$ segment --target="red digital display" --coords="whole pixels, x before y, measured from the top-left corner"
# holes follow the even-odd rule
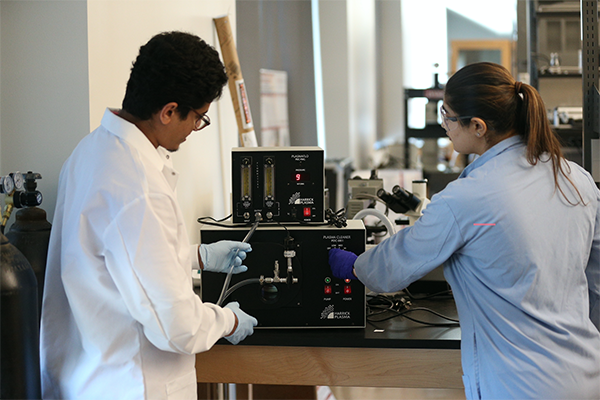
[[[310,175],[308,172],[304,171],[297,171],[292,174],[292,180],[296,182],[305,182],[310,180]]]

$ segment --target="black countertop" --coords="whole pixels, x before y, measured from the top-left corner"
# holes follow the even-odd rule
[[[410,320],[405,316],[397,316],[392,312],[388,311],[371,317],[364,328],[316,328],[294,329],[277,329],[269,328],[255,329],[254,334],[240,343],[244,345],[275,346],[327,347],[386,348],[460,349],[460,327],[454,326],[432,326]],[[450,324],[451,322],[429,312],[420,309],[424,308],[429,309],[451,318],[457,319],[456,305],[451,297],[417,300],[411,300],[410,309],[419,309],[405,314],[411,318],[435,324]],[[218,344],[227,344],[227,340],[221,339]]]

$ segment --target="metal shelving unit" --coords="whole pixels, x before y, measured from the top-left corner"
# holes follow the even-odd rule
[[[598,0],[564,1],[542,0],[527,0],[527,33],[528,37],[527,46],[527,61],[530,84],[539,89],[539,79],[555,79],[558,85],[560,78],[569,77],[581,77],[583,93],[583,125],[581,132],[582,166],[593,175],[596,182],[600,182],[600,97],[599,93],[600,57],[598,10]],[[581,44],[581,73],[550,73],[546,70],[541,73],[538,63],[539,23],[542,18],[566,16],[571,18],[576,15],[580,17],[582,39]],[[579,3],[579,11],[572,9]]]
[[[438,124],[428,124],[423,128],[420,129],[410,128],[408,122],[408,111],[406,111],[405,114],[405,168],[410,168],[410,151],[409,138],[417,138],[421,139],[432,138],[436,139],[446,137],[446,131]],[[404,97],[405,105],[405,110],[408,110],[408,105],[408,100],[414,98],[425,98],[429,101],[437,102],[443,99],[444,92],[442,87],[438,87],[437,80],[434,87],[426,89],[405,89]]]
[[[599,93],[600,81],[600,51],[598,14],[599,16],[598,0],[581,0],[582,49],[582,55],[583,67],[582,71],[583,81],[583,149],[583,167],[592,173],[596,182],[600,182],[600,161],[600,97]]]

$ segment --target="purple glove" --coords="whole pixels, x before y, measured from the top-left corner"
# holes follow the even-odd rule
[[[353,273],[353,269],[354,263],[358,256],[352,252],[336,248],[329,249],[329,263],[332,272],[335,277],[341,279],[349,279],[356,280],[357,278]]]

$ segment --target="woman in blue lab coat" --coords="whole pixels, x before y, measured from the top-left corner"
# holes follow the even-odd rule
[[[338,249],[330,250],[329,260],[334,275],[343,278],[359,278],[369,289],[383,293],[401,290],[443,263],[445,277],[452,288],[458,310],[462,333],[461,348],[464,385],[467,399],[522,399],[527,398],[600,399],[600,193],[591,176],[579,166],[563,158],[559,142],[552,132],[541,97],[533,87],[515,80],[504,67],[491,63],[478,63],[464,67],[448,80],[442,108],[443,125],[457,152],[480,155],[458,178],[433,198],[415,225],[404,229],[360,256]]]

